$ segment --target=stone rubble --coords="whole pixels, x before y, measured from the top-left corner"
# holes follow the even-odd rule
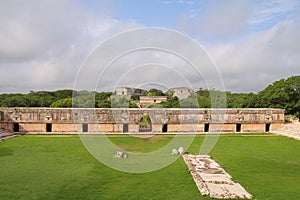
[[[181,156],[182,155],[186,152],[185,151],[183,147],[179,147],[178,152]]]
[[[188,167],[193,178],[198,188],[202,195],[208,195],[213,198],[227,199],[232,198],[240,198],[251,199],[252,195],[247,192],[240,184],[232,181],[232,177],[213,160],[210,156],[206,155],[199,155],[185,154],[182,155],[185,162]]]
[[[179,153],[177,149],[173,149],[171,154],[174,155],[178,155]]]
[[[179,147],[178,151],[177,149],[172,149],[172,153],[170,154],[175,155],[181,154],[180,155],[186,154],[185,153],[185,151],[183,147]]]
[[[124,151],[120,150],[118,150],[114,156],[117,158],[128,158],[128,154]]]

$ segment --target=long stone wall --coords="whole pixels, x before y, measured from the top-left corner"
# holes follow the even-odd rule
[[[139,125],[140,120],[144,115],[148,115],[151,120],[151,131],[158,133],[164,132],[168,133],[187,132],[236,132],[264,132],[279,128],[284,124],[284,109],[189,109],[131,109],[115,108],[111,109],[101,108],[0,108],[0,127],[11,131],[29,133],[76,133],[80,132],[95,133],[116,133],[129,132],[136,133],[140,132]]]

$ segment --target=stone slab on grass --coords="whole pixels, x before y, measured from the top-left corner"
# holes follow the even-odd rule
[[[220,198],[224,199],[235,198],[240,198],[251,199],[252,195],[245,190],[239,183],[236,183],[231,180],[232,178],[223,168],[209,156],[207,155],[201,155],[183,154],[183,158],[190,171],[193,178],[198,188],[202,195],[208,195],[213,198]]]

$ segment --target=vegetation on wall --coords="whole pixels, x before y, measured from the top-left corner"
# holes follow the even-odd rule
[[[167,96],[167,100],[158,104],[153,105],[149,107],[156,108],[207,108],[215,107],[224,108],[224,107],[231,108],[281,108],[286,110],[286,114],[293,115],[300,117],[300,76],[293,76],[289,78],[276,81],[268,86],[263,90],[257,93],[232,93],[228,91],[224,92],[216,90],[209,90],[201,88],[189,97],[185,99],[180,100],[169,91],[165,92],[154,88],[148,91],[147,96]],[[76,107],[117,108],[127,107],[128,108],[138,108],[139,97],[135,96],[131,97],[117,96],[110,92],[96,92],[84,91],[65,90],[51,91],[31,91],[27,94],[0,94],[0,106],[5,107]],[[222,103],[226,96],[226,105]]]

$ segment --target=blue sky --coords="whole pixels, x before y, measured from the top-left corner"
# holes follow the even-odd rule
[[[116,10],[116,17],[121,20],[132,20],[147,26],[157,26],[162,27],[175,28],[174,26],[179,17],[183,15],[187,15],[191,19],[195,18],[211,6],[220,7],[224,7],[229,1],[212,1],[190,0],[138,0],[115,0]],[[295,14],[299,11],[299,1],[293,1],[248,1],[249,6],[253,6],[253,16],[251,16],[253,23],[249,22],[249,26],[257,27],[257,30],[268,28],[281,20],[286,19],[295,18]]]
[[[191,0],[138,0],[115,0],[116,10],[115,17],[120,20],[130,20],[148,27],[164,27],[174,29],[178,29],[178,22],[181,17],[186,17],[188,21],[196,23],[205,20],[210,20],[210,18],[205,18],[206,14],[203,17],[203,13],[215,8],[222,10],[222,6],[226,10],[230,6],[235,4],[239,1],[213,1]],[[296,0],[288,1],[259,1],[254,0],[243,3],[249,7],[249,15],[243,26],[247,26],[248,32],[244,34],[252,34],[269,29],[277,23],[284,20],[296,19],[299,11],[300,1]],[[181,31],[185,31],[189,34],[188,30],[181,29]],[[243,37],[243,34],[238,36]],[[237,24],[238,27],[241,24]]]
[[[117,10],[116,17],[122,20],[132,20],[145,25],[145,26],[164,27],[173,28],[177,18],[181,15],[185,14],[187,12],[191,9],[193,9],[193,6],[188,4],[174,3],[168,3],[168,1],[154,0],[148,1],[150,0],[142,0],[138,1],[134,0],[129,0],[125,1],[119,0],[115,2],[117,3]]]
[[[258,92],[274,81],[294,75],[300,75],[300,49],[299,45],[300,37],[300,0],[253,0],[249,1],[229,0],[224,1],[210,0],[89,0],[30,0],[26,1],[18,0],[3,1],[0,8],[0,73],[2,77],[0,81],[0,92],[27,92],[31,90],[53,90],[67,88],[73,88],[78,74],[85,60],[87,60],[91,51],[104,41],[117,34],[137,28],[159,27],[181,32],[200,44],[205,50],[217,67],[224,83],[224,89],[236,92]],[[128,82],[106,80],[104,85],[98,85],[96,90],[104,90],[111,91],[120,83],[132,86],[150,86],[143,82],[143,75],[138,70],[133,74],[131,68],[145,60],[151,64],[154,60],[171,69],[175,70],[177,65],[181,64],[185,70],[187,66],[172,55],[166,55],[161,52],[145,52],[130,55],[119,62],[110,76],[115,76],[122,71],[119,67],[124,66],[132,75],[118,74]],[[159,86],[161,80],[168,72],[162,67],[154,66],[153,76],[149,77],[149,81]],[[207,87],[187,74],[188,85],[195,89]],[[115,47],[121,49],[135,41],[123,41]],[[185,82],[172,80],[172,76],[168,76],[170,82],[177,86]],[[138,79],[134,77],[141,77],[140,83],[132,83]],[[150,38],[140,36],[137,40]],[[180,43],[178,47],[188,45]],[[148,58],[154,58],[151,62]]]

